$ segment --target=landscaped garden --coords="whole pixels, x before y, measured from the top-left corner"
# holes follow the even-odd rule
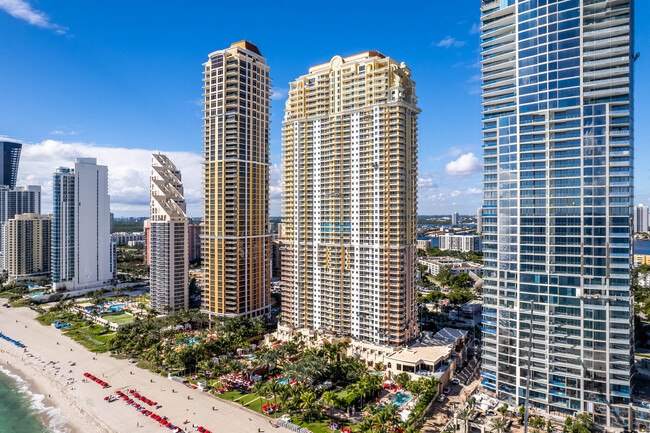
[[[63,303],[52,311],[40,316],[38,321],[49,326],[56,320],[71,324],[60,331],[95,351],[110,351],[116,356],[135,358],[139,366],[161,374],[180,377],[188,387],[204,387],[217,397],[234,402],[273,418],[290,417],[293,423],[307,428],[315,433],[332,431],[371,432],[414,432],[421,426],[427,404],[437,395],[438,383],[435,379],[410,380],[407,374],[399,375],[393,383],[386,381],[382,374],[383,366],[379,364],[370,368],[358,359],[345,356],[347,343],[332,344],[322,341],[313,347],[300,340],[263,344],[264,335],[272,331],[262,318],[211,318],[197,310],[181,311],[160,317],[152,313],[136,317],[125,313],[112,313],[106,318],[121,325],[115,333],[83,320],[82,313],[74,314],[66,311],[71,305]]]

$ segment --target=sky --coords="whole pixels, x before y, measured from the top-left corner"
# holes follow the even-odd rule
[[[306,73],[311,66],[329,61],[335,55],[345,56],[375,49],[411,67],[421,112],[419,119],[419,214],[474,214],[481,203],[481,120],[479,32],[479,0],[389,2],[381,0],[351,2],[335,0],[318,3],[260,0],[232,2],[201,0],[186,1],[96,0],[0,0],[0,136],[24,142],[19,171],[19,184],[40,184],[43,188],[43,212],[51,211],[52,174],[58,166],[72,166],[75,157],[95,157],[109,168],[109,191],[115,216],[148,216],[150,154],[156,150],[167,154],[182,171],[189,216],[201,217],[202,73],[208,54],[245,38],[257,45],[270,66],[273,89],[271,108],[271,216],[281,216],[281,126],[289,82]],[[647,145],[650,85],[644,78],[648,76],[650,29],[642,25],[650,16],[650,2],[641,0],[636,3],[636,51],[642,52],[635,71],[636,203],[650,202],[650,150]]]

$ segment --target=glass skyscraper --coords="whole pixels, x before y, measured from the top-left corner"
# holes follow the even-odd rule
[[[0,141],[0,150],[2,153],[2,160],[0,164],[0,185],[8,186],[11,189],[15,188],[16,184],[19,161],[22,147],[22,144],[14,142],[4,141]]]
[[[631,218],[633,201],[633,0],[482,0],[481,5],[481,30],[484,173],[483,229],[485,262],[482,383],[485,390],[513,405],[525,404],[530,347],[530,404],[539,412],[566,416],[582,412],[593,414],[596,424],[611,429],[625,429],[629,426],[633,365],[633,314],[630,271],[632,248]],[[531,338],[531,307],[533,312]]]

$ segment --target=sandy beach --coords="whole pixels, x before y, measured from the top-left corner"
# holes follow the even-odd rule
[[[57,430],[72,433],[153,432],[170,431],[152,419],[144,416],[134,408],[119,400],[109,403],[103,399],[119,390],[125,392],[132,388],[163,406],[158,409],[146,407],[189,432],[197,431],[191,425],[201,426],[215,433],[226,433],[289,432],[284,428],[273,428],[266,417],[230,402],[219,399],[197,390],[193,390],[161,376],[138,368],[124,360],[113,359],[109,354],[93,354],[51,326],[43,326],[35,320],[36,313],[26,308],[0,308],[0,332],[26,345],[26,349],[22,349],[7,341],[0,339],[0,366],[27,381],[31,392],[44,395],[43,405],[60,409],[60,415],[67,418],[67,422]],[[86,371],[112,385],[105,390],[98,384],[83,377]]]

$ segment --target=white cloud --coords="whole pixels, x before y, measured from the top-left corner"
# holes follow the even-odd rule
[[[476,34],[480,32],[480,25],[476,23],[473,23],[471,28],[469,32],[472,35]]]
[[[67,29],[51,22],[48,16],[44,12],[33,9],[29,3],[25,0],[0,0],[0,8],[15,18],[25,21],[32,25],[43,28],[52,29],[59,34],[65,34]]]
[[[151,155],[156,150],[146,149],[133,149],[112,147],[83,143],[68,143],[57,140],[46,140],[40,143],[23,145],[19,166],[19,185],[41,185],[42,191],[43,213],[51,213],[52,197],[52,176],[57,167],[72,167],[76,157],[96,157],[99,165],[107,165],[109,174],[109,193],[111,197],[111,210],[118,216],[145,216],[149,214],[149,183]],[[202,156],[199,152],[164,152],[181,171],[188,216],[197,217],[202,216]],[[270,168],[270,195],[271,215],[280,215],[281,195],[281,169],[279,164],[273,164]]]
[[[280,100],[286,98],[288,95],[288,88],[277,87],[273,87],[271,93],[271,97],[269,97],[273,100]]]
[[[466,41],[461,41],[457,40],[453,37],[449,36],[447,36],[438,42],[433,42],[432,46],[447,48],[453,47],[458,48],[464,46],[466,43]]]
[[[66,143],[56,140],[47,140],[36,144],[24,144],[19,165],[19,181],[20,185],[37,184],[42,186],[43,212],[51,212],[52,196],[52,175],[57,167],[72,167],[76,157],[96,157],[99,165],[107,165],[109,173],[109,191],[112,211],[118,216],[143,216],[149,213],[149,187],[150,161],[153,150],[145,149],[132,149],[111,147],[82,143]],[[201,182],[202,171],[201,167],[202,157],[199,153],[189,152],[165,152],[182,172],[183,181],[189,216],[200,216],[202,212],[201,201],[202,197]]]
[[[445,173],[449,175],[468,175],[478,173],[482,168],[481,164],[479,160],[474,154],[475,153],[470,152],[459,157],[457,160],[449,162],[445,167]]]

